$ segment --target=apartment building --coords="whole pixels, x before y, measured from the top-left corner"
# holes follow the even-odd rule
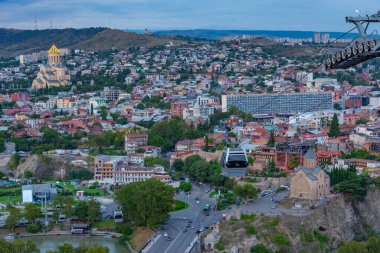
[[[104,87],[104,88],[101,92],[101,97],[109,101],[117,101],[119,99],[120,93],[120,89],[113,87]]]
[[[148,134],[126,134],[125,137],[125,151],[128,153],[135,153],[137,149],[141,148],[139,147],[147,146],[148,138]]]
[[[155,179],[160,180],[168,184],[171,180],[171,176],[166,172],[165,173],[164,167],[160,166],[149,167],[131,166],[124,166],[126,167],[121,167],[113,171],[113,178],[114,184],[126,184],[134,182],[145,181],[149,179]]]
[[[328,110],[333,108],[333,93],[290,93],[286,94],[264,94],[242,95],[222,95],[222,111],[226,113],[231,106],[235,106],[246,113],[261,114],[269,114],[292,113],[290,114],[309,112],[323,110]]]

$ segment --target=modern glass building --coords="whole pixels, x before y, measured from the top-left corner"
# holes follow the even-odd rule
[[[246,113],[259,114],[294,114],[308,112],[331,109],[333,108],[333,93],[322,92],[320,93],[286,93],[280,95],[278,94],[264,94],[242,95],[222,95],[222,109],[225,113],[232,106],[234,106]]]

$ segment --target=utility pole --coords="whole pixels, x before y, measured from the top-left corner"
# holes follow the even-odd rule
[[[45,232],[47,232],[48,221],[47,214],[47,194],[45,191],[45,223],[44,221],[45,228]]]

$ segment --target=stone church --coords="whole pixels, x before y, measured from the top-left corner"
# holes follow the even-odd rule
[[[32,84],[32,89],[42,89],[54,87],[59,87],[69,85],[71,84],[70,80],[70,76],[67,72],[67,69],[61,64],[60,51],[57,47],[53,44],[51,48],[49,49],[48,54],[48,63],[40,66],[40,70],[37,74],[37,76],[34,80]]]
[[[330,192],[330,178],[326,173],[317,163],[317,157],[315,153],[313,148],[310,148],[304,156],[303,162],[303,166],[297,166],[295,169],[295,175],[291,178],[290,185],[290,198],[302,199],[309,200],[317,200],[321,197],[327,196]]]

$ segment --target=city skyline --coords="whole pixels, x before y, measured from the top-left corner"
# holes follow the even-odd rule
[[[279,0],[268,0],[264,3],[241,0],[237,6],[226,0],[204,2],[199,0],[189,2],[182,0],[177,1],[163,0],[113,0],[105,2],[96,0],[92,1],[86,0],[75,1],[71,0],[56,2],[45,0],[38,1],[24,0],[18,1],[0,0],[0,27],[24,29],[34,29],[36,24],[38,29],[55,28],[107,27],[130,30],[147,28],[151,30],[186,29],[234,29],[253,30],[257,29],[276,30],[323,31],[344,31],[349,29],[353,26],[341,21],[348,15],[358,15],[354,10],[359,10],[362,15],[376,13],[380,8],[380,4],[376,0],[354,1],[343,0],[331,1],[326,0],[316,1],[306,0],[300,1],[292,0],[284,2]]]

